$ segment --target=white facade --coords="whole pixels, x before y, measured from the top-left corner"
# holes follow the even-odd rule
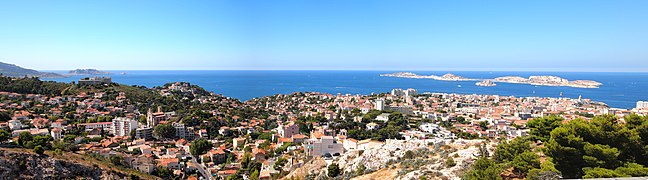
[[[383,113],[379,115],[376,117],[376,120],[383,121],[389,121],[389,116],[391,115],[387,113]]]
[[[421,124],[419,127],[420,130],[428,133],[434,133],[439,131],[440,130],[439,125],[431,123],[423,123],[425,124]]]
[[[345,151],[344,150],[343,144],[337,143],[332,136],[322,136],[322,138],[318,140],[319,139],[311,139],[307,142],[306,147],[306,149],[309,155],[314,156],[321,156],[327,154],[333,155],[337,153],[341,154]]]
[[[133,119],[120,117],[113,119],[111,132],[116,136],[126,136],[130,135],[130,132],[136,129],[137,129],[138,125],[137,121]]]
[[[18,130],[22,128],[22,122],[21,124],[20,120],[11,120],[9,121],[8,122],[9,126],[11,130]]]
[[[393,89],[391,92],[392,95],[395,96],[403,96],[407,97],[415,95],[418,95],[417,90],[410,88],[405,90],[401,89]]]
[[[375,107],[374,109],[381,111],[385,110],[384,109],[385,104],[383,103],[385,103],[383,99],[377,99],[375,102]]]
[[[648,108],[648,101],[638,101],[636,104],[636,108],[639,109]]]

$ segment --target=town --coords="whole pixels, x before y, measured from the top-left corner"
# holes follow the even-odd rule
[[[388,173],[400,161],[398,172],[391,178],[408,179],[422,177],[456,179],[482,154],[492,152],[499,142],[530,135],[527,124],[531,119],[552,116],[569,121],[575,119],[588,119],[600,115],[610,115],[622,119],[630,114],[647,115],[648,103],[638,102],[635,109],[610,108],[606,104],[586,99],[505,96],[468,94],[420,93],[414,89],[394,89],[390,92],[367,95],[333,94],[314,92],[300,92],[255,98],[244,102],[213,93],[186,82],[177,82],[151,88],[115,84],[110,78],[92,77],[80,79],[77,84],[46,82],[33,78],[19,78],[1,77],[6,87],[20,87],[16,83],[36,83],[40,89],[13,90],[0,92],[0,138],[3,148],[28,148],[39,154],[77,154],[108,162],[116,166],[163,178],[202,179],[311,179],[344,175],[345,179],[370,175],[380,172]],[[417,168],[405,168],[415,156],[431,157]]]

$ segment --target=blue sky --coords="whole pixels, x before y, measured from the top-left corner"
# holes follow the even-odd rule
[[[417,1],[341,0],[313,1],[295,0],[229,1],[38,1],[0,1],[0,61],[35,69],[56,70],[87,68],[119,70],[264,69],[351,69],[374,70],[450,70],[597,71],[648,71],[648,1],[575,0],[571,1]]]

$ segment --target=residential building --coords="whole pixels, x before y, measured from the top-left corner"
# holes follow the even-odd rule
[[[118,117],[112,120],[112,133],[116,136],[126,136],[130,135],[130,132],[137,129],[138,125],[137,121],[130,118]]]
[[[382,99],[378,99],[375,101],[375,105],[374,109],[377,110],[381,111],[385,110],[385,101]]]
[[[306,141],[305,148],[307,154],[311,156],[321,156],[327,154],[331,155],[343,153],[344,149],[343,144],[337,143],[333,137],[331,136],[322,136],[321,139],[310,139]]]

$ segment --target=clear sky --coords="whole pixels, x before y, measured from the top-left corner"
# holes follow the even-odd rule
[[[410,0],[401,1],[359,0],[270,0],[248,1],[241,0],[175,1],[40,1],[18,0],[0,2],[0,61],[40,70],[63,70],[81,68],[93,68],[111,70],[272,69],[342,69],[387,70],[521,70],[596,71],[648,71],[648,0],[633,0],[507,1],[470,1],[454,0],[450,1]]]

